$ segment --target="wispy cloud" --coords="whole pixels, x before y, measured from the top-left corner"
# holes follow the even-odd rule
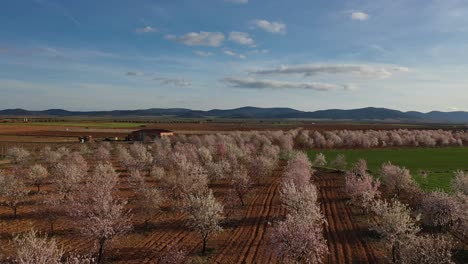
[[[157,32],[158,30],[158,29],[151,26],[144,26],[146,27],[138,28],[135,30],[137,33],[148,33]]]
[[[241,59],[245,59],[246,57],[245,55],[241,54],[239,54],[230,50],[223,50],[223,53],[226,55],[233,57],[237,57]]]
[[[352,13],[351,11],[350,18],[353,20],[364,21],[369,19],[369,15],[367,13],[360,11],[353,11]]]
[[[248,46],[254,47],[255,46],[255,42],[253,38],[247,33],[242,32],[238,32],[234,31],[235,32],[230,32],[229,36],[229,40],[238,44]]]
[[[130,71],[125,74],[128,76],[144,76],[144,73],[142,72]]]
[[[382,78],[386,78],[390,77],[397,72],[407,72],[410,70],[405,67],[390,65],[371,65],[337,64],[304,64],[302,65],[284,65],[277,68],[250,71],[250,74],[263,75],[282,75],[293,74],[307,76],[312,76],[320,74],[355,74],[367,77]]]
[[[259,19],[258,19],[251,21],[251,26],[254,28],[258,28],[271,33],[280,34],[285,34],[287,26],[284,23],[280,22],[276,22]]]
[[[162,85],[166,85],[182,87],[191,86],[192,83],[182,78],[171,78],[161,77],[157,77],[152,79],[158,81]]]
[[[302,83],[281,81],[265,79],[245,78],[241,78],[229,77],[221,80],[229,85],[229,86],[237,88],[262,89],[308,89],[318,91],[328,91],[338,89],[344,89],[348,86],[342,86],[333,84],[312,82],[306,82]]]
[[[213,53],[211,52],[202,51],[196,50],[198,51],[194,51],[194,54],[198,55],[196,56],[204,57],[208,57],[213,55]]]
[[[166,35],[164,39],[175,41],[190,46],[204,46],[217,47],[221,46],[225,38],[224,34],[220,32],[206,32],[203,31],[199,32],[191,32],[184,35],[178,37],[174,35]]]
[[[255,49],[257,50],[252,50],[247,53],[254,54],[268,54],[270,51],[267,49]]]
[[[224,0],[224,2],[232,3],[241,4],[246,4],[250,1],[248,0]]]

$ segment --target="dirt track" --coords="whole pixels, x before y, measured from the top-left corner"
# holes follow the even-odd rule
[[[320,201],[322,210],[327,220],[328,224],[325,229],[330,253],[328,256],[328,263],[379,263],[378,258],[365,236],[365,228],[358,226],[354,221],[350,206],[346,203],[347,198],[343,188],[345,183],[344,176],[338,173],[322,172],[318,172],[316,178],[316,184],[320,192]]]

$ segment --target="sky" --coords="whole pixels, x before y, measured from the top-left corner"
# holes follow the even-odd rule
[[[288,107],[308,111],[324,109],[351,109],[371,106],[405,110],[427,111],[438,110],[443,111],[468,110],[468,1],[464,0],[174,0],[79,0],[12,0],[0,2],[0,109],[19,108],[38,110],[57,108],[72,110],[99,110],[156,108],[227,109],[245,106],[272,107]]]

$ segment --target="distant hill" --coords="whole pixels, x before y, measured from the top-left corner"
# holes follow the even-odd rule
[[[168,108],[170,109],[157,108],[134,110],[91,111],[69,111],[61,109],[52,109],[41,111],[30,111],[22,109],[9,109],[0,111],[0,116],[9,117],[139,117],[148,117],[167,116],[181,118],[213,118],[266,119],[297,119],[340,120],[363,121],[367,120],[390,121],[423,122],[462,123],[468,122],[468,112],[445,112],[435,111],[424,113],[412,111],[406,112],[391,109],[371,107],[347,110],[333,109],[309,112],[296,110],[291,108],[270,108],[248,107],[243,107],[239,108],[226,110],[216,109],[205,111],[180,108]]]

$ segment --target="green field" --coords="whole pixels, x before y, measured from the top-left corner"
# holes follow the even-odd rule
[[[43,122],[11,123],[0,123],[1,126],[12,126],[10,125],[19,126],[50,126],[71,127],[77,127],[100,128],[137,128],[148,124],[144,123],[116,122],[76,122],[70,121],[68,122],[64,121],[62,122]]]
[[[447,147],[443,148],[411,148],[389,149],[370,149],[348,150],[338,149],[340,150],[312,150],[307,153],[312,161],[317,153],[322,152],[327,158],[328,162],[332,161],[338,154],[344,154],[349,166],[360,158],[367,160],[369,169],[373,175],[378,175],[381,164],[387,161],[391,161],[392,163],[400,166],[404,166],[409,169],[416,180],[424,190],[430,190],[441,189],[450,192],[450,182],[454,175],[454,171],[458,169],[468,170],[468,147]],[[425,170],[429,172],[427,179],[422,179],[419,175],[419,170]]]

